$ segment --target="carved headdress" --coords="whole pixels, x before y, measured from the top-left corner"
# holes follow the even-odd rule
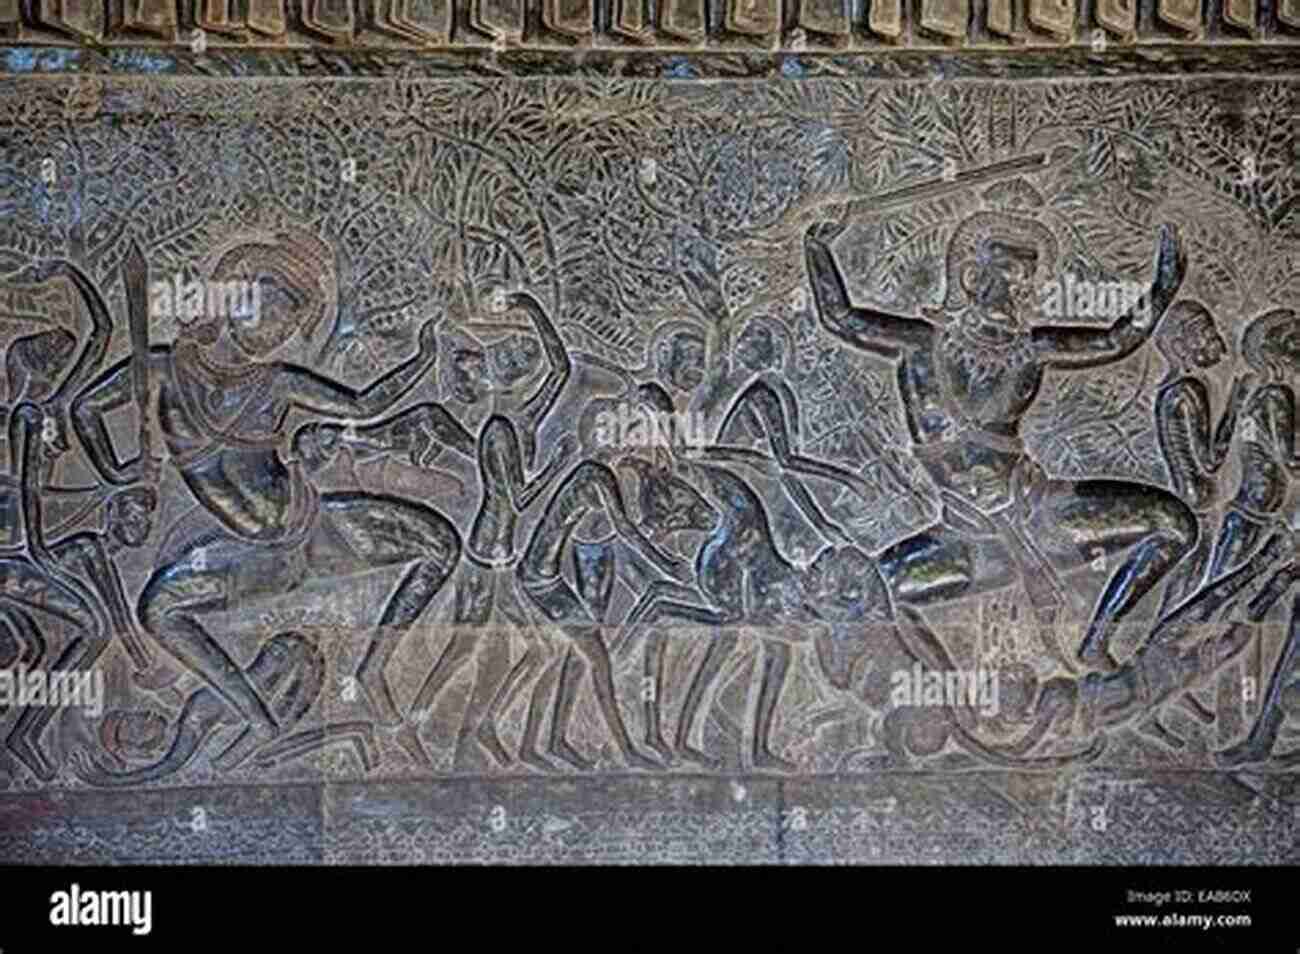
[[[960,280],[961,269],[968,263],[981,261],[987,256],[989,243],[996,242],[1033,248],[1037,253],[1039,278],[1042,282],[1055,269],[1059,246],[1054,235],[1046,226],[1032,218],[996,211],[974,213],[958,226],[948,244],[946,260],[946,289],[945,308],[954,311],[971,304]]]
[[[1254,370],[1268,375],[1271,379],[1292,382],[1300,372],[1300,314],[1291,309],[1279,308],[1267,312],[1252,320],[1243,336],[1242,351],[1247,364]]]
[[[246,281],[260,283],[256,313],[229,315],[229,327],[235,343],[249,355],[265,355],[281,346],[299,330],[308,340],[322,322],[336,312],[338,301],[338,280],[336,259],[329,245],[313,233],[299,227],[289,226],[276,229],[243,233],[233,236],[217,248],[205,264],[203,274],[213,281]]]

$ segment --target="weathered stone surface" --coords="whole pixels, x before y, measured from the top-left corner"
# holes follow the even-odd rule
[[[25,862],[584,863],[1294,863],[1300,507],[1295,391],[1300,379],[1295,101],[1285,7],[1225,4],[1220,24],[1173,4],[623,3],[521,2],[478,5],[210,4],[194,9],[46,4],[0,11],[14,41],[0,56],[14,75],[0,90],[0,307],[6,448],[0,510],[0,860]],[[1265,75],[1172,75],[1251,52]]]

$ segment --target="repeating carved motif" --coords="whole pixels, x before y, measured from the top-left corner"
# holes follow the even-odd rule
[[[24,42],[185,45],[202,54],[206,48],[274,45],[375,48],[580,50],[584,48],[777,50],[792,51],[966,47],[982,48],[1090,46],[1094,51],[1112,45],[1296,42],[1300,11],[1293,0],[1263,6],[1251,0],[1229,0],[1213,11],[1192,0],[995,0],[976,7],[966,0],[672,0],[652,4],[643,0],[438,0],[417,4],[407,0],[250,0],[197,0],[176,4],[159,0],[112,0],[103,7],[74,0],[7,0],[0,4],[0,35]]]
[[[1251,81],[674,83],[593,79],[236,82],[20,78],[0,90],[0,308],[6,460],[0,482],[0,788],[83,792],[319,780],[364,787],[388,779],[661,778],[889,779],[892,772],[993,770],[1080,800],[1063,818],[1096,808],[1095,792],[1069,788],[1082,771],[1250,773],[1280,787],[1300,761],[1300,458],[1295,419],[1300,366],[1300,229],[1289,80]],[[471,9],[322,6],[207,5],[186,14],[217,43],[305,31],[321,43],[371,34],[435,46],[468,32],[488,43],[588,42],[594,23],[631,42],[858,42],[861,8],[809,2],[791,8],[627,5],[488,3]],[[990,30],[1005,39],[1070,35],[1082,13],[1070,2],[988,5]],[[121,11],[111,29],[174,39],[173,11],[143,3]],[[918,26],[955,39],[966,36],[964,4],[921,4]],[[81,7],[23,5],[23,29],[73,22]],[[905,36],[909,15],[871,6],[872,28]],[[1192,34],[1198,14],[1162,2],[1159,20]],[[1134,9],[1112,4],[1104,28],[1132,29]],[[79,696],[57,674],[86,675]]]

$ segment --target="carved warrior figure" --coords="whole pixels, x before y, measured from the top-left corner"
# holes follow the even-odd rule
[[[833,335],[863,351],[897,362],[899,392],[918,459],[939,488],[945,508],[937,524],[889,548],[880,558],[882,571],[897,600],[917,606],[1003,588],[1020,576],[1040,617],[1050,622],[1060,607],[1060,591],[1050,585],[1059,573],[1085,564],[1100,553],[1123,557],[1107,585],[1076,656],[1089,668],[1115,669],[1108,644],[1119,623],[1195,544],[1198,532],[1194,513],[1172,493],[1142,484],[1111,480],[1049,481],[1024,450],[1019,424],[1036,399],[1047,368],[1068,371],[1099,368],[1128,356],[1144,343],[1180,288],[1187,266],[1175,231],[1165,226],[1159,236],[1149,314],[1131,312],[1105,327],[1028,326],[1032,302],[1057,258],[1054,236],[1036,220],[999,213],[977,213],[963,222],[950,240],[947,258],[947,325],[853,305],[829,244],[845,226],[813,226],[804,238],[808,271],[822,323]]]
[[[359,391],[270,356],[299,332],[316,326],[334,295],[329,256],[312,253],[318,243],[310,237],[288,231],[251,249],[240,245],[220,257],[211,278],[263,281],[262,310],[258,316],[238,314],[190,330],[173,346],[155,346],[110,368],[74,402],[74,423],[91,462],[103,479],[118,486],[133,481],[142,461],[121,461],[111,443],[104,416],[135,401],[144,415],[155,415],[170,459],[198,504],[174,531],[139,599],[140,622],[164,650],[198,676],[248,727],[217,761],[222,767],[235,765],[279,734],[278,717],[251,677],[234,664],[224,643],[203,624],[204,615],[289,593],[310,581],[347,576],[380,567],[406,566],[397,588],[383,606],[356,675],[379,721],[390,728],[403,723],[383,669],[400,641],[445,582],[460,558],[461,541],[452,523],[430,507],[397,498],[354,492],[317,494],[297,461],[283,461],[278,449],[286,416],[294,407],[324,417],[349,419],[375,417],[401,398],[434,363],[435,347],[432,322],[420,329],[418,354]],[[133,246],[126,261],[129,306],[134,328],[146,321],[147,266],[138,247]]]
[[[625,619],[618,638],[619,652],[626,652],[642,632],[646,632],[645,675],[656,689],[646,701],[646,743],[668,760],[680,757],[715,767],[718,760],[690,744],[701,705],[710,693],[743,628],[752,628],[763,647],[760,693],[751,734],[753,768],[761,770],[792,770],[795,766],[772,750],[772,735],[778,703],[790,668],[792,645],[814,641],[823,671],[831,681],[843,684],[857,657],[868,654],[882,627],[891,625],[890,599],[876,565],[857,548],[825,548],[807,568],[800,568],[783,557],[776,546],[765,508],[749,484],[724,469],[709,464],[691,464],[720,518],[699,550],[695,563],[695,579],[707,602],[702,603],[694,589],[665,581],[652,585]],[[715,627],[707,651],[691,681],[678,722],[675,744],[670,748],[662,737],[662,698],[664,687],[664,624],[671,621]]]
[[[594,511],[612,523],[616,535],[665,575],[682,583],[689,578],[689,567],[663,552],[630,521],[616,475],[605,465],[587,460],[574,468],[557,488],[535,528],[517,574],[521,586],[546,623],[558,626],[571,643],[561,659],[543,672],[534,689],[521,746],[521,758],[538,767],[547,765],[537,749],[543,707],[558,678],[548,753],[579,769],[593,767],[569,742],[569,730],[581,682],[588,669],[602,715],[626,763],[649,769],[659,764],[633,746],[615,697],[611,660],[602,637],[615,570],[613,549],[600,543],[575,544],[573,551],[577,591],[562,577],[563,558],[575,530]]]
[[[1243,575],[1255,580],[1274,563],[1281,563],[1246,606],[1247,617],[1257,624],[1300,582],[1300,443],[1297,439],[1297,403],[1295,382],[1300,380],[1300,317],[1291,309],[1275,309],[1253,320],[1243,336],[1243,353],[1248,365],[1260,377],[1246,405],[1241,437],[1241,475],[1239,488],[1225,515],[1214,547],[1211,569],[1228,568],[1227,579]],[[1296,662],[1300,641],[1300,600],[1292,604],[1288,632],[1262,698],[1260,712],[1246,739],[1218,755],[1221,764],[1240,764],[1270,759],[1288,716],[1297,715],[1296,697],[1300,692]],[[1217,606],[1208,606],[1200,612],[1190,600],[1194,620],[1206,620]],[[1300,764],[1294,752],[1274,757],[1282,766]],[[1276,532],[1257,550],[1257,542],[1271,527]],[[1226,602],[1229,594],[1214,602]]]
[[[1169,471],[1173,491],[1193,509],[1202,528],[1195,553],[1182,563],[1171,577],[1162,596],[1162,611],[1173,601],[1179,601],[1199,586],[1209,569],[1210,534],[1204,531],[1217,501],[1217,477],[1229,454],[1247,382],[1246,377],[1237,378],[1217,426],[1211,434],[1212,413],[1209,387],[1197,371],[1206,371],[1218,364],[1228,349],[1208,309],[1195,301],[1179,301],[1170,310],[1154,339],[1170,368],[1157,393],[1155,407],[1158,443]]]
[[[20,634],[36,649],[27,659],[29,666],[39,665],[47,640],[32,615],[34,610],[72,628],[73,635],[52,668],[57,671],[87,671],[104,652],[116,631],[131,648],[142,644],[130,615],[112,556],[122,547],[140,547],[149,536],[157,503],[155,491],[140,486],[123,490],[109,499],[107,532],[82,531],[52,542],[45,540],[40,493],[34,478],[48,456],[60,452],[55,444],[43,439],[44,425],[56,411],[33,404],[22,404],[11,414],[10,439],[20,491],[21,542],[0,552],[0,574],[7,579],[0,615],[9,633]],[[56,710],[47,706],[24,709],[6,739],[7,747],[41,780],[51,780],[57,772],[39,743]],[[138,664],[143,660],[140,649],[131,650]]]
[[[39,281],[54,274],[66,274],[91,317],[92,329],[79,355],[57,387],[50,385],[54,375],[42,375],[10,393],[44,400],[38,404],[26,399],[11,412],[8,423],[13,489],[6,504],[18,512],[17,541],[0,554],[3,575],[11,581],[0,604],[0,619],[8,635],[22,647],[23,658],[30,667],[41,663],[47,640],[32,611],[71,628],[72,635],[52,668],[62,671],[91,668],[117,632],[138,670],[148,667],[151,658],[130,614],[113,556],[122,549],[142,546],[150,535],[157,496],[151,485],[139,484],[121,489],[106,498],[104,532],[80,531],[51,542],[46,540],[43,495],[56,458],[69,449],[63,425],[69,401],[100,364],[112,332],[111,316],[97,288],[77,266],[65,261],[53,261],[32,270]],[[41,737],[54,715],[52,707],[31,707],[22,712],[6,739],[7,747],[41,780],[53,778],[56,771],[41,748]]]
[[[5,352],[5,374],[9,404],[16,406],[26,400],[49,408],[46,439],[57,453],[46,454],[39,471],[32,474],[43,495],[60,509],[73,508],[73,521],[84,515],[87,502],[92,506],[105,497],[94,488],[57,487],[52,484],[57,457],[68,448],[65,421],[69,401],[89,378],[98,371],[109,347],[113,321],[96,286],[80,267],[67,260],[55,259],[26,269],[19,277],[22,283],[38,284],[58,277],[67,280],[90,319],[90,326],[79,351],[77,337],[64,328],[53,328],[19,338],[11,343]],[[0,477],[9,487],[0,490],[0,529],[15,531],[19,522],[19,496],[15,479]],[[7,420],[8,409],[0,409],[0,420]]]
[[[412,705],[413,713],[428,714],[446,685],[471,659],[476,659],[475,682],[467,712],[463,718],[458,751],[471,739],[503,766],[513,761],[495,731],[497,718],[510,704],[518,687],[537,672],[545,654],[514,595],[510,570],[518,559],[516,534],[520,519],[559,474],[577,446],[573,438],[562,438],[546,465],[529,478],[524,475],[536,466],[537,436],[569,379],[571,364],[557,330],[538,301],[526,292],[508,296],[505,306],[524,310],[541,340],[541,349],[531,337],[513,335],[491,363],[481,351],[460,348],[452,356],[451,394],[471,406],[490,396],[494,408],[480,429],[476,447],[480,484],[480,503],[465,547],[467,562],[456,585],[455,615],[450,640],[421,686]],[[549,369],[532,393],[521,394],[513,388],[529,379],[543,356]],[[528,643],[524,657],[511,668],[509,632],[520,632]]]

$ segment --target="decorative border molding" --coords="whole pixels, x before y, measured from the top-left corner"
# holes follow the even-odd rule
[[[824,53],[967,50],[1016,51],[1082,48],[1099,54],[1113,48],[1213,46],[1257,48],[1300,45],[1300,0],[949,0],[421,0],[170,0],[108,0],[102,5],[80,0],[0,0],[0,39],[13,43],[113,49],[120,46],[181,47],[200,55],[222,49],[486,51],[504,55],[516,51],[556,53],[579,59],[594,51],[745,53]]]

